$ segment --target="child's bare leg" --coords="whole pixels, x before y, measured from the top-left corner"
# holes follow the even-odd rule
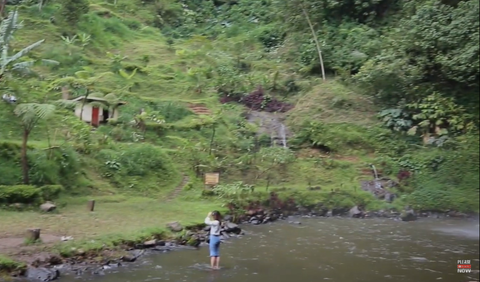
[[[216,258],[212,256],[211,259],[211,268],[214,269],[216,265]]]
[[[220,257],[216,257],[215,260],[215,268],[218,269],[219,269]]]

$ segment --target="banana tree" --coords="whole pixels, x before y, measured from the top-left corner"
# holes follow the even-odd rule
[[[31,67],[37,64],[46,65],[58,65],[58,61],[44,59],[36,60],[19,61],[19,59],[25,56],[34,49],[41,45],[46,40],[42,39],[24,48],[13,55],[9,55],[9,48],[14,32],[22,27],[22,22],[18,22],[18,13],[16,9],[15,11],[10,12],[8,17],[0,23],[0,79],[8,72],[17,72],[25,74],[31,73]]]
[[[23,177],[23,184],[29,184],[29,171],[27,153],[27,149],[28,139],[32,131],[39,121],[44,120],[51,116],[55,110],[55,106],[51,104],[28,103],[19,104],[15,109],[14,112],[17,117],[21,118],[21,122],[23,129],[23,137],[21,151],[21,161]]]
[[[125,81],[126,82],[126,86],[125,87],[120,90],[122,91],[127,90],[129,92],[134,85],[133,78],[136,74],[137,73],[137,69],[135,68],[131,74],[127,73],[125,70],[121,69],[120,68],[118,72],[119,74]]]

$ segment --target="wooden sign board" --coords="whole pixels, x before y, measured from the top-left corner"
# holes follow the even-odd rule
[[[219,183],[219,173],[205,173],[205,180],[204,184],[207,185],[215,186],[216,185]]]

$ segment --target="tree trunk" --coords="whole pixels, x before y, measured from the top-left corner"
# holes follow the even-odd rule
[[[116,106],[112,106],[110,112],[109,111],[109,115],[108,119],[112,119],[114,118],[114,114],[117,107]]]
[[[89,92],[88,89],[85,95],[81,108],[80,115],[80,120],[83,120],[83,116],[84,106],[86,105]]]
[[[213,128],[210,142],[209,155],[213,154],[212,153],[212,152],[214,141],[216,130],[216,125],[213,125]]]
[[[27,149],[28,139],[30,131],[24,128],[22,145],[21,152],[21,161],[23,177],[23,183],[27,185],[29,184],[29,171],[27,153]]]
[[[3,18],[5,15],[7,0],[0,0],[1,1],[0,4],[0,16]]]
[[[304,15],[310,28],[316,47],[319,57],[320,64],[322,73],[322,78],[325,82],[326,79],[324,66],[322,54],[320,46],[315,30],[307,12],[303,5],[304,4],[301,4],[301,8]]]

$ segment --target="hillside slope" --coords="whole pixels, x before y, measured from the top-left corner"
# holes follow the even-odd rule
[[[68,195],[126,194],[164,198],[180,183],[183,174],[190,174],[196,197],[200,197],[204,172],[221,172],[221,189],[234,189],[227,185],[238,181],[264,189],[286,188],[304,193],[309,186],[321,186],[318,199],[336,189],[353,193],[360,186],[359,180],[372,180],[371,164],[399,183],[399,187],[391,191],[400,197],[392,204],[367,201],[372,209],[399,207],[409,203],[420,209],[478,211],[478,164],[467,156],[478,155],[476,128],[478,117],[471,117],[472,108],[449,98],[444,101],[457,109],[446,114],[450,124],[456,117],[473,126],[450,133],[444,147],[435,146],[443,136],[427,132],[437,143],[432,146],[421,142],[427,134],[419,129],[417,135],[405,135],[405,131],[420,128],[426,121],[408,120],[419,113],[405,111],[386,120],[397,132],[384,128],[376,115],[382,109],[396,110],[393,100],[409,99],[408,103],[432,101],[422,96],[411,98],[411,92],[395,92],[409,83],[418,83],[417,89],[430,89],[413,78],[415,71],[406,69],[401,78],[386,75],[398,62],[380,61],[382,50],[369,41],[381,34],[388,39],[375,43],[385,47],[391,41],[408,42],[389,29],[399,18],[411,19],[410,10],[397,6],[384,16],[393,22],[384,29],[380,24],[385,18],[355,23],[356,14],[346,21],[325,18],[313,5],[308,10],[313,21],[325,20],[328,24],[317,29],[324,39],[326,82],[321,78],[315,46],[305,22],[281,9],[297,12],[293,7],[284,7],[273,1],[240,1],[228,4],[208,0],[202,6],[196,1],[112,1],[77,1],[84,9],[68,10],[73,1],[47,3],[40,11],[37,5],[23,4],[16,7],[25,27],[16,31],[10,47],[12,53],[41,39],[47,40],[19,61],[29,58],[56,60],[57,66],[33,66],[36,75],[18,76],[8,67],[2,82],[2,92],[15,95],[20,103],[53,103],[62,98],[62,88],[72,98],[86,95],[124,101],[119,117],[94,130],[74,116],[71,110],[58,106],[54,115],[37,123],[29,137],[28,161],[30,184],[37,186],[62,184]],[[2,102],[0,106],[1,176],[0,185],[17,185],[22,183],[21,151],[22,120],[14,116],[15,105]],[[270,147],[272,135],[257,134],[259,125],[248,123],[244,117],[251,111],[286,111],[286,121],[280,120],[290,133],[287,152]],[[432,9],[437,7],[422,3],[418,9]],[[339,51],[332,48],[339,43]],[[344,206],[355,205],[354,200]]]

